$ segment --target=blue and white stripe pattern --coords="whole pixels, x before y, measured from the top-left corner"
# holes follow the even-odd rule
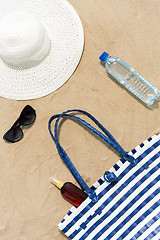
[[[123,158],[122,158],[108,171],[114,172],[117,177],[116,181],[109,183],[102,177],[91,187],[96,193],[98,197],[98,202],[93,202],[89,197],[77,208],[73,206],[58,226],[60,230],[64,232],[66,236],[71,239],[78,240],[137,240],[160,240],[160,182],[159,184],[160,177],[160,133],[145,141],[128,153],[133,156],[138,160],[138,164],[135,167]]]

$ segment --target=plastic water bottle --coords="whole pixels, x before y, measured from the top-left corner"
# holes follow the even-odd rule
[[[99,59],[106,64],[105,65],[105,66],[108,73],[112,76],[120,83],[123,85],[131,92],[148,105],[152,105],[153,104],[155,100],[157,100],[160,94],[160,91],[149,82],[142,76],[137,72],[130,66],[121,59],[119,57],[115,57],[109,56],[109,54],[105,52],[103,52]]]

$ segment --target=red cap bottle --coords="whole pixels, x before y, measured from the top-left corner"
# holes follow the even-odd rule
[[[62,181],[58,180],[53,177],[50,180],[50,182],[59,188],[63,197],[75,206],[78,207],[88,196],[87,194],[75,185],[73,183],[69,182],[63,183]]]

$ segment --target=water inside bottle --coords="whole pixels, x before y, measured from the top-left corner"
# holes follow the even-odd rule
[[[134,70],[132,71],[128,66],[128,68],[122,65],[120,62],[116,61],[110,64],[109,69],[120,81],[123,84],[131,91],[137,96],[139,97],[147,103],[150,103],[156,97],[157,93],[152,87],[151,85],[144,81],[142,77],[138,76],[138,75]]]
[[[112,73],[123,82],[125,81],[125,79],[126,75],[131,71],[127,71],[129,70],[127,69],[118,62],[114,61],[116,62],[111,63],[110,67],[109,68]]]

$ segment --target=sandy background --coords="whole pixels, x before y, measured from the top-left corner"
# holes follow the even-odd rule
[[[160,89],[159,72],[160,66],[159,55],[160,47],[159,43],[160,35],[160,0],[69,0],[78,13],[82,21],[85,33],[85,47],[81,61],[76,71],[67,83],[54,93],[42,98],[30,101],[16,101],[0,98],[0,169],[0,240],[62,240],[66,238],[56,227],[70,208],[72,206],[62,198],[59,191],[49,183],[49,179],[52,175],[65,181],[76,182],[62,162],[56,150],[55,145],[48,132],[47,126],[49,118],[53,115],[69,109],[76,108],[87,110],[100,120],[126,150],[130,150],[147,138],[160,130],[160,102],[151,110],[147,108],[108,77],[104,68],[99,62],[99,56],[104,50],[114,56],[119,56],[150,81],[155,86]],[[90,186],[120,158],[111,149],[77,124],[67,120],[63,125],[60,134],[60,141],[84,178]],[[30,104],[36,109],[37,117],[35,124],[30,128],[24,131],[24,139],[16,144],[7,144],[2,139],[3,134],[17,118],[21,110],[26,104]]]

